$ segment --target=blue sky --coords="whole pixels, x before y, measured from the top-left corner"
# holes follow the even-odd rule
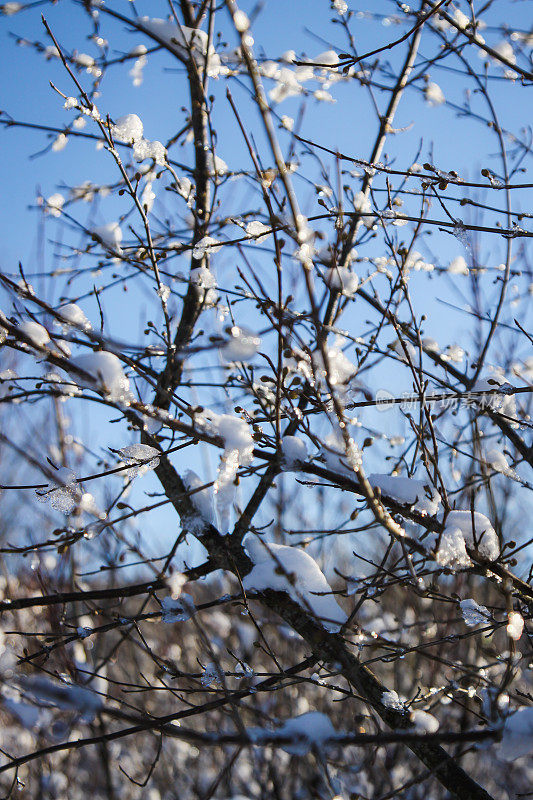
[[[69,78],[56,60],[47,61],[28,47],[16,47],[10,33],[47,43],[39,13],[42,9],[62,46],[95,55],[97,49],[83,37],[87,30],[86,16],[72,4],[60,3],[0,19],[0,70],[5,77],[2,88],[1,108],[17,120],[47,124],[65,124],[69,118],[49,84],[50,79],[67,93],[73,89]],[[36,256],[37,216],[26,211],[39,189],[48,197],[63,180],[72,183],[106,176],[106,164],[90,144],[71,141],[64,151],[29,160],[48,143],[44,134],[20,128],[1,132],[0,167],[8,192],[4,192],[2,267],[6,269],[20,258],[26,263]],[[404,95],[397,118],[397,127],[415,124],[411,132],[394,137],[387,146],[404,159],[415,153],[422,132],[426,149],[432,143],[437,164],[460,170],[464,177],[476,175],[481,167],[479,152],[486,152],[490,135],[478,124],[463,120],[459,142],[452,112],[446,108],[429,109],[414,92]],[[173,67],[169,54],[158,54],[146,69],[143,86],[133,89],[127,67],[114,68],[104,82],[101,106],[114,117],[134,110],[142,115],[147,136],[163,140],[174,132],[181,116],[175,113],[185,91],[183,80],[175,74],[161,71],[163,66]],[[254,25],[256,43],[272,58],[291,48],[313,56],[327,48],[315,38],[319,36],[342,49],[347,46],[341,26],[330,24],[329,3],[324,0],[296,0],[282,3],[269,0]],[[303,133],[311,138],[319,132],[322,143],[346,153],[364,157],[369,153],[376,126],[373,110],[358,96],[356,104],[344,87],[339,88],[337,105],[307,103]],[[502,124],[514,131],[525,125],[521,88],[505,81],[491,85],[496,105],[502,113]],[[242,163],[242,144],[235,132],[222,92],[218,92],[216,117],[221,153],[230,166]],[[357,18],[352,25],[359,48],[368,50],[398,36],[405,28]],[[103,29],[116,49],[126,51],[146,40],[138,33],[125,32],[124,25],[105,19]],[[493,4],[493,20],[524,26],[525,4],[509,0]],[[451,101],[462,102],[463,81],[437,68],[431,73]],[[135,4],[139,14],[166,15],[166,2],[142,1]],[[390,13],[393,4],[379,0],[370,4],[349,4],[355,10],[370,8],[375,12]],[[216,19],[226,41],[235,42],[224,12]],[[291,98],[280,105],[280,113],[293,114],[299,102]],[[119,0],[109,6],[128,14],[130,2]],[[405,52],[400,45],[390,57],[397,62]],[[254,4],[242,3],[248,11]]]
[[[62,241],[66,233],[56,221],[28,209],[40,191],[46,198],[65,184],[111,182],[117,178],[111,159],[90,141],[71,138],[63,151],[32,158],[50,142],[42,132],[15,128],[0,131],[0,169],[3,177],[0,268],[13,274],[20,259],[28,274],[56,266],[57,241]],[[97,55],[96,47],[85,38],[88,31],[86,16],[72,4],[63,2],[0,20],[0,68],[4,77],[0,107],[18,121],[64,126],[72,118],[48,83],[52,81],[67,94],[75,93],[70,79],[56,59],[47,61],[30,47],[17,47],[11,34],[48,44],[39,15],[42,9],[60,44],[67,49]],[[482,166],[497,168],[497,162],[486,163],[479,158],[496,151],[494,134],[484,126],[466,118],[458,120],[455,111],[446,106],[430,109],[419,92],[409,91],[403,97],[394,127],[405,130],[389,138],[385,152],[403,166],[410,165],[421,145],[420,162],[431,158],[442,169],[455,169],[463,178],[478,180]],[[103,82],[99,108],[113,118],[133,112],[142,117],[147,138],[166,141],[182,123],[181,106],[188,104],[185,81],[168,52],[150,57],[142,86],[135,88],[128,74],[131,63],[111,69]],[[332,45],[343,51],[347,45],[341,26],[333,24],[327,0],[267,1],[254,24],[257,54],[275,58],[289,48],[312,57]],[[340,84],[331,90],[338,101],[332,105],[307,101],[301,134],[351,156],[368,158],[376,131],[376,118],[368,94]],[[468,319],[457,314],[451,327],[449,310],[435,299],[437,282],[421,274],[413,274],[410,286],[413,297],[429,316],[426,333],[444,341],[461,340],[462,329],[468,327]],[[210,89],[216,97],[214,120],[218,136],[218,151],[232,170],[251,166],[224,94],[225,83],[213,81]],[[132,337],[139,341],[150,305],[134,289],[127,297],[117,290],[104,300],[112,335],[119,335],[127,324]],[[503,126],[517,132],[528,123],[524,107],[524,89],[508,81],[494,81],[490,89]],[[405,28],[356,17],[352,26],[359,51],[371,50],[402,34]],[[89,226],[107,222],[126,210],[126,199],[108,198],[100,200],[94,213],[87,205],[78,206],[79,219]],[[434,231],[423,254],[441,265],[465,251],[455,238]],[[102,32],[116,51],[126,52],[147,40],[140,34],[127,31],[122,23],[104,19]],[[505,0],[492,4],[492,20],[524,28],[527,3]],[[233,81],[232,90],[246,125],[261,146],[263,138],[256,112],[248,102],[245,88]],[[459,104],[464,101],[464,79],[436,67],[430,75],[441,86],[447,99]],[[482,240],[482,256],[490,267],[502,261],[503,243],[493,235]],[[140,15],[166,16],[167,3],[141,0],[134,5]],[[390,13],[393,3],[378,0],[370,4],[349,4],[355,11],[369,7],[376,13]],[[237,43],[224,12],[216,19],[224,41]],[[290,99],[279,105],[279,113],[297,116],[300,100]],[[436,50],[436,41],[429,33],[421,45],[419,61]],[[313,195],[312,188],[296,180],[304,211]],[[391,64],[396,65],[405,57],[404,45],[390,52]],[[107,4],[127,15],[132,5],[124,0]],[[471,95],[472,108],[485,114],[482,98]],[[66,286],[57,278],[52,289],[55,302]],[[237,185],[230,200],[237,210],[241,191]],[[175,150],[175,158],[187,160],[187,151]],[[387,99],[377,91],[376,98],[382,109]],[[453,291],[439,299],[458,300]],[[525,203],[526,199],[514,193],[514,203]],[[486,34],[493,43],[500,40],[499,34]],[[248,2],[241,6],[250,12],[254,5]],[[87,76],[82,71],[79,79],[86,84]],[[489,198],[503,203],[503,195]],[[470,59],[482,69],[482,60]],[[498,217],[487,215],[488,225]]]

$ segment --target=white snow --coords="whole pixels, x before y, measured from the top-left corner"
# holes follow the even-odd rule
[[[248,237],[252,237],[258,242],[265,240],[272,232],[271,226],[265,224],[259,221],[251,221],[247,223],[245,230]]]
[[[466,29],[466,28],[470,22],[470,18],[463,12],[460,9],[456,8],[454,12],[454,19],[458,26],[462,29]]]
[[[194,192],[194,185],[191,180],[187,177],[183,176],[178,178],[175,185],[178,194],[186,200],[189,200]]]
[[[521,709],[506,719],[501,742],[498,749],[498,756],[504,760],[511,761],[533,753],[533,706],[527,708]]]
[[[222,245],[218,240],[210,236],[205,236],[195,244],[192,255],[194,259],[199,260],[203,258],[206,253],[212,254],[217,252],[221,249]]]
[[[55,152],[60,152],[65,148],[68,143],[68,139],[67,135],[63,133],[59,133],[52,145],[52,150]]]
[[[458,256],[450,262],[447,269],[449,273],[454,274],[461,274],[468,275],[469,271],[467,264],[463,256]]]
[[[471,392],[493,392],[490,394],[473,396],[473,400],[483,408],[489,408],[502,413],[508,418],[512,418],[511,427],[518,427],[515,421],[517,412],[515,396],[495,393],[498,387],[503,387],[509,382],[501,375],[495,372],[489,375],[481,377],[472,387]]]
[[[292,258],[300,262],[305,266],[311,269],[313,264],[313,259],[316,253],[316,250],[314,246],[311,242],[303,242],[294,252],[292,255]]]
[[[338,54],[334,51],[330,49],[319,54],[315,56],[312,60],[313,62],[321,65],[325,65],[331,67],[337,67],[339,63],[339,58]]]
[[[208,45],[208,35],[204,30],[190,28],[186,26],[179,26],[172,22],[157,18],[151,18],[145,16],[137,19],[137,23],[141,25],[148,33],[153,33],[158,39],[162,41],[182,59],[188,59],[192,54],[200,70],[204,69]],[[216,77],[224,71],[218,55],[210,43],[207,62],[207,72],[210,77]]]
[[[355,194],[353,202],[354,210],[362,215],[362,221],[367,229],[371,229],[374,225],[375,221],[372,215],[372,204],[369,197],[367,197],[363,191],[360,191]]]
[[[397,503],[407,505],[424,515],[434,516],[440,507],[441,495],[427,482],[399,476],[389,476],[385,474],[369,474],[368,479],[373,488],[379,488],[382,494],[396,501]]]
[[[454,510],[449,513],[446,519],[445,526],[436,560],[442,566],[446,566],[452,569],[471,566],[471,562],[466,551],[466,545],[473,549],[477,547],[481,556],[490,560],[495,560],[499,554],[499,547],[498,538],[489,520],[483,513],[466,510]]]
[[[302,439],[296,436],[290,436],[288,435],[283,437],[281,441],[282,459],[282,466],[285,471],[298,470],[298,462],[302,462],[306,461],[308,455],[306,442]]]
[[[146,213],[150,213],[153,207],[154,202],[156,198],[156,194],[153,190],[153,183],[149,180],[145,185],[141,195],[141,206],[145,209]],[[170,293],[170,287],[162,285],[158,292],[159,296],[163,297],[162,292],[168,293],[164,302],[166,302]]]
[[[71,362],[75,366],[94,378],[85,384],[83,379],[76,376],[77,384],[86,385],[90,388],[94,388],[104,393],[112,402],[118,402],[130,399],[129,382],[123,371],[122,364],[116,355],[107,351],[98,351],[79,356]]]
[[[508,41],[504,39],[494,46],[494,51],[500,56],[504,58],[512,64],[516,63],[516,57],[512,45]],[[497,59],[493,59],[493,60],[497,62]]]
[[[164,166],[166,163],[166,149],[162,143],[158,140],[150,141],[142,138],[134,142],[133,147],[133,154],[134,158],[137,162],[141,162],[149,158],[153,158],[157,165]]]
[[[266,545],[253,534],[248,534],[244,541],[246,550],[254,564],[252,571],[244,578],[243,583],[246,590],[258,590],[271,589],[285,592],[296,602],[314,615],[329,632],[338,632],[347,617],[334,598],[331,588],[315,560],[310,555],[300,548],[270,543]]]
[[[84,719],[89,720],[102,708],[102,701],[100,696],[86,687],[73,684],[69,685],[56,683],[44,676],[20,676],[19,681],[24,690],[37,701],[65,710],[81,712]]]
[[[31,342],[32,345],[38,348],[43,348],[50,340],[48,332],[42,325],[32,320],[28,320],[18,324],[18,330],[22,332]]]
[[[471,566],[471,561],[466,551],[466,544],[460,528],[446,529],[443,533],[440,540],[439,550],[436,554],[436,560],[440,565],[453,569],[465,568]]]
[[[491,614],[485,606],[478,604],[474,599],[464,599],[459,603],[465,624],[470,627],[473,627],[478,624],[486,622],[491,619]]]
[[[59,193],[55,193],[46,199],[46,211],[52,216],[57,217],[61,217],[61,211],[65,201],[65,199],[63,195]]]
[[[318,100],[323,102],[336,103],[336,99],[328,92],[322,89],[313,91],[313,96]]]
[[[253,441],[251,428],[242,418],[231,415],[220,415],[207,409],[196,419],[199,423],[204,425],[209,432],[223,438],[225,449],[220,459],[217,477],[214,487],[217,511],[219,516],[221,534],[229,533],[230,512],[235,492],[235,479],[240,465],[249,465],[253,458]]]
[[[162,606],[161,618],[163,623],[170,624],[177,622],[186,621],[192,617],[196,611],[195,605],[190,595],[183,593],[176,600],[169,596],[163,599],[161,604]]]
[[[450,361],[456,363],[460,363],[464,360],[465,353],[464,349],[458,345],[449,345],[446,350],[441,356],[443,361]]]
[[[257,352],[261,344],[261,338],[255,334],[239,326],[232,326],[229,332],[229,337],[224,343],[221,348],[221,353],[224,359],[230,362],[246,362],[252,359]]]
[[[58,312],[67,323],[66,328],[70,325],[72,325],[83,330],[88,331],[92,329],[91,323],[90,323],[82,309],[76,303],[69,303],[59,308]]]
[[[350,439],[351,445],[350,452],[346,452],[345,442],[340,433],[332,432],[326,436],[321,452],[323,458],[329,470],[345,475],[353,479],[355,471],[361,467],[362,463],[362,457],[361,452],[351,437]]]
[[[147,31],[153,33],[160,39],[166,43],[182,57],[187,59],[190,48],[196,56],[197,53],[205,54],[207,49],[208,40],[208,36],[206,32],[202,30],[190,28],[186,26],[179,26],[172,22],[158,18],[150,18],[145,16],[140,18],[136,21]]]
[[[347,13],[348,9],[348,5],[346,0],[333,0],[332,6],[337,12],[341,16]]]
[[[167,581],[170,591],[170,595],[173,600],[177,600],[181,596],[183,587],[188,581],[187,576],[180,572],[175,570],[171,575]]]
[[[228,171],[228,167],[226,163],[220,156],[216,155],[213,158],[213,153],[209,151],[206,158],[207,166],[210,175],[213,176],[217,175],[221,176],[225,175]]]
[[[78,502],[81,510],[98,518],[104,520],[107,516],[106,512],[100,510],[96,503],[94,498],[92,494],[87,492],[81,494]]]
[[[287,67],[278,67],[277,64],[274,72],[266,77],[271,77],[276,81],[276,85],[269,92],[269,96],[273,104],[279,103],[288,98],[300,94],[303,89],[294,70]]]
[[[2,5],[1,11],[4,15],[9,16],[16,14],[24,8],[24,4],[19,2],[7,2]]]
[[[440,348],[438,342],[434,339],[430,337],[426,337],[422,339],[422,343],[423,347],[426,352],[431,352],[440,353]]]
[[[521,638],[523,632],[524,626],[524,620],[520,613],[514,611],[510,611],[508,615],[508,624],[506,628],[507,633],[510,638],[517,641]]]
[[[409,360],[416,364],[418,360],[418,353],[414,346],[409,342],[405,340],[396,339],[388,345],[394,351],[401,361],[408,364]]]
[[[495,531],[487,517],[478,511],[473,513],[469,510],[454,510],[449,513],[446,519],[445,530],[459,530],[463,536],[467,545],[473,548],[477,547],[481,555],[487,559],[494,560],[499,556],[499,547],[498,538]]]
[[[239,462],[243,464],[249,464],[253,456],[253,441],[251,428],[246,421],[236,416],[224,414],[220,415],[210,410],[205,410],[198,419],[199,422],[205,422],[210,431],[224,440],[226,451],[237,450],[239,457]]]
[[[485,461],[496,471],[504,473],[508,471],[510,467],[506,457],[504,453],[496,449],[491,449],[485,453]]]
[[[436,732],[439,727],[439,721],[431,714],[422,710],[415,710],[411,712],[410,717],[411,722],[414,726],[417,732],[430,734]]]
[[[157,449],[145,444],[134,444],[118,449],[118,454],[125,463],[131,465],[126,472],[129,478],[139,477],[154,469],[159,465],[160,459],[160,453]]]
[[[245,12],[241,10],[237,10],[234,15],[233,19],[236,29],[239,33],[243,33],[247,31],[250,26],[250,22],[248,17]]]
[[[339,338],[332,346],[326,348],[326,352],[329,370],[329,373],[326,369],[325,362],[321,352],[315,352],[312,356],[312,360],[314,371],[314,375],[310,368],[308,370],[308,378],[310,381],[323,382],[327,374],[330,384],[341,389],[347,385],[357,372],[357,367],[347,357],[342,349],[342,342]],[[305,369],[306,362],[303,362],[301,366]]]
[[[147,49],[145,45],[138,45],[130,51],[130,55],[138,56],[135,61],[133,67],[129,70],[129,74],[133,81],[133,85],[137,87],[141,85],[143,81],[143,70],[147,62],[147,55],[146,57]]]
[[[443,92],[441,88],[437,83],[433,82],[429,82],[426,87],[424,91],[425,98],[428,105],[433,106],[437,106],[443,104],[445,101],[445,97]]]
[[[103,244],[111,250],[120,253],[121,251],[120,245],[123,237],[122,231],[118,222],[114,221],[93,229],[93,233],[101,240]]]
[[[404,711],[405,707],[403,702],[400,700],[399,696],[395,690],[390,690],[383,693],[381,699],[382,704],[386,707],[398,711]]]
[[[200,515],[203,520],[217,527],[217,521],[214,498],[213,487],[200,488],[206,484],[193,470],[187,470],[183,475],[183,482],[188,492],[193,492],[190,496],[191,502]]]
[[[216,280],[214,275],[207,267],[191,268],[190,275],[190,282],[196,287],[202,301],[204,307],[208,308],[216,304],[218,297],[218,293],[216,290]]]
[[[330,287],[338,290],[347,296],[353,296],[356,292],[359,285],[359,277],[346,267],[333,267],[327,270],[325,281]]]
[[[88,68],[93,66],[95,62],[94,58],[88,54],[82,53],[77,53],[73,59],[81,66]]]
[[[322,748],[327,740],[334,738],[337,733],[330,719],[326,714],[315,711],[311,711],[285,721],[281,726],[276,729],[276,734],[293,739],[292,743],[283,745],[283,749],[287,752],[294,755],[304,755],[314,748]]]
[[[120,142],[131,144],[140,140],[143,138],[143,124],[140,118],[135,114],[128,114],[120,117],[112,127],[111,132],[114,139]]]

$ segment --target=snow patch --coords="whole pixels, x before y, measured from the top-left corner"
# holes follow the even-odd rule
[[[508,623],[506,629],[508,636],[515,641],[517,641],[521,638],[524,627],[524,620],[519,612],[511,611],[508,615]]]
[[[261,591],[267,589],[285,592],[296,602],[313,614],[322,625],[330,632],[338,632],[348,617],[337,603],[326,579],[315,560],[301,548],[270,543],[266,544],[249,533],[244,540],[246,550],[254,564],[252,571],[243,579],[244,589]]]
[[[209,432],[223,439],[225,448],[220,460],[217,477],[214,488],[217,510],[219,517],[221,534],[229,533],[230,512],[235,492],[235,480],[240,465],[249,465],[253,458],[253,440],[250,427],[243,419],[230,415],[220,415],[206,409],[197,419],[199,423],[204,425]]]
[[[129,381],[123,371],[121,362],[116,355],[107,351],[99,351],[82,355],[70,362],[94,378],[86,383],[81,378],[77,377],[77,382],[101,392],[114,402],[129,401],[131,397],[129,390]]]
[[[423,515],[434,516],[440,508],[441,496],[429,483],[411,478],[395,476],[389,476],[385,474],[369,474],[368,479],[374,489],[379,489],[383,495],[389,497],[400,504],[409,506]]]
[[[290,737],[293,741],[289,744],[284,744],[282,749],[293,755],[304,755],[314,748],[321,749],[329,739],[334,739],[337,733],[330,719],[326,714],[315,711],[311,711],[285,721],[282,726],[276,729],[276,734],[282,737]]]
[[[123,143],[131,144],[142,139],[144,130],[142,120],[135,114],[129,114],[121,116],[111,128],[111,132],[114,139]]]
[[[196,607],[190,595],[183,593],[176,600],[169,596],[165,597],[161,604],[162,608],[161,617],[163,623],[170,624],[177,622],[188,621],[196,612]]]
[[[287,435],[281,439],[282,461],[282,466],[285,471],[297,471],[299,462],[306,462],[308,454],[307,446],[304,440],[298,437]]]
[[[19,324],[18,329],[21,332],[28,338],[33,346],[40,349],[45,347],[50,342],[50,338],[48,332],[44,326],[32,320],[28,320]]]
[[[431,734],[436,732],[439,727],[439,720],[431,714],[422,710],[413,710],[410,715],[411,724],[415,727],[416,732]]]
[[[85,331],[90,331],[92,328],[91,324],[83,311],[76,303],[68,303],[58,309],[58,312],[66,323],[64,327],[66,330],[70,325],[81,329]]]

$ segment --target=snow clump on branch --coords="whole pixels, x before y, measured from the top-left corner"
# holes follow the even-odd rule
[[[140,118],[135,114],[129,114],[121,116],[111,128],[111,132],[114,139],[120,142],[130,144],[140,141],[143,137],[143,124]]]
[[[337,603],[326,578],[313,558],[304,550],[294,547],[263,542],[249,533],[244,540],[246,551],[254,563],[252,571],[243,579],[244,589],[260,591],[270,589],[287,593],[293,600],[308,611],[330,632],[338,632],[347,619],[345,612]]]
[[[479,512],[472,512],[468,510],[455,510],[448,513],[436,558],[439,565],[454,569],[471,566],[471,561],[466,550],[467,545],[473,549],[477,549],[480,555],[489,560],[497,560],[499,553],[499,547],[497,534],[486,516]]]
[[[94,389],[102,393],[113,402],[128,402],[132,399],[129,389],[129,380],[124,374],[120,360],[116,355],[107,351],[98,351],[79,356],[70,362],[88,376],[88,381],[76,375],[78,385]]]
[[[235,492],[235,480],[240,466],[250,464],[253,458],[253,441],[251,429],[244,419],[230,415],[220,415],[207,409],[197,418],[197,422],[206,428],[208,432],[223,439],[225,449],[220,459],[217,477],[214,488],[217,510],[219,516],[221,532],[225,534],[229,532],[230,512]]]
[[[368,479],[374,489],[378,489],[385,495],[401,505],[407,505],[424,516],[434,516],[440,508],[441,496],[435,489],[426,482],[410,478],[391,476],[384,474],[369,474]]]

